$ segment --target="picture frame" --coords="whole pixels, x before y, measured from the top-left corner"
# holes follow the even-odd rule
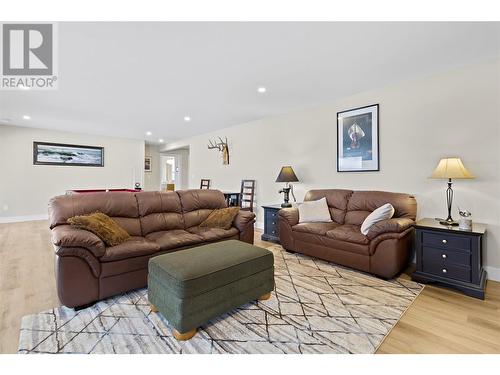
[[[152,158],[151,156],[147,156],[145,157],[144,170],[146,172],[151,172],[152,170]]]
[[[104,147],[96,146],[79,145],[69,144],[33,141],[33,165],[75,166],[100,167],[104,167]]]
[[[337,112],[337,172],[367,172],[380,171],[379,134],[379,104],[365,106],[351,109],[345,111]]]

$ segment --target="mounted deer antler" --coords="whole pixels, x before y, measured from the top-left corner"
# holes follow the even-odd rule
[[[209,144],[207,145],[208,149],[216,149],[222,153],[223,164],[225,165],[229,164],[229,152],[227,138],[226,136],[225,141],[223,141],[221,137],[217,137],[219,138],[219,142],[215,141],[216,142],[212,142],[212,140],[209,140]]]

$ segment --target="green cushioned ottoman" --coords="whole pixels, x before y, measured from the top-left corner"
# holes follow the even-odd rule
[[[270,298],[270,293],[274,288],[274,260],[273,255],[270,251],[236,240],[228,240],[170,253],[151,258],[149,262],[148,283],[148,297],[153,312],[159,311],[174,328],[174,337],[180,340],[187,340],[195,334],[197,328],[212,319],[252,300]]]

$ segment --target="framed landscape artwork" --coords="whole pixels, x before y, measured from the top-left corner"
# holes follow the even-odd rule
[[[144,170],[147,172],[151,172],[152,170],[152,157],[148,156],[146,156],[145,159]]]
[[[81,166],[104,167],[104,148],[102,147],[89,146],[42,142],[33,142],[33,165],[53,165],[76,166]]]
[[[379,110],[379,104],[367,106],[348,110],[337,113],[337,172],[354,172],[379,171],[379,132],[378,128]]]

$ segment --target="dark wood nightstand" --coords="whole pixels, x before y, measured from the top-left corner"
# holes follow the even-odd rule
[[[282,208],[280,204],[274,205],[266,205],[262,206],[264,210],[264,232],[260,238],[265,241],[269,241],[279,243],[279,234],[278,215],[278,211]]]
[[[478,223],[473,223],[473,229],[469,231],[460,230],[458,227],[444,226],[435,220],[429,218],[420,220],[416,224],[415,244],[417,263],[417,269],[412,275],[413,280],[424,283],[433,282],[457,289],[470,296],[483,299],[486,281],[486,272],[482,266],[482,246],[483,238],[486,232],[486,225]]]

